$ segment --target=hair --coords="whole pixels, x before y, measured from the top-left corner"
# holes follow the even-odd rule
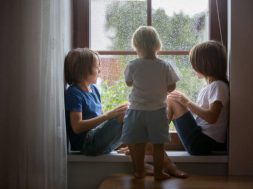
[[[151,56],[149,55],[154,55],[156,51],[158,51],[162,48],[162,44],[158,33],[157,32],[154,27],[150,26],[141,26],[133,33],[132,40],[132,47],[139,51],[144,58]]]
[[[98,54],[98,53],[95,52],[87,48],[77,48],[69,51],[65,58],[64,65],[64,72],[65,82],[70,85],[73,84],[78,84],[84,81],[88,75],[92,74],[92,69],[96,58],[97,59],[98,59],[100,64],[100,60]]]
[[[204,42],[196,45],[191,49],[189,54],[190,58],[190,62],[194,70],[200,73],[206,77],[206,78],[211,77],[215,79],[224,81],[224,82],[228,83],[227,74],[227,59],[226,50],[224,46],[219,42],[210,40],[212,41],[210,41]]]

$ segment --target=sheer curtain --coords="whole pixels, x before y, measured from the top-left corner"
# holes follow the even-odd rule
[[[70,0],[10,0],[6,1],[1,1],[0,12],[0,34],[1,38],[0,47],[1,56],[0,63],[0,106],[0,188],[42,189],[62,189],[67,188],[67,181],[66,140],[64,110],[64,97],[63,68],[64,56],[70,48],[71,35]]]

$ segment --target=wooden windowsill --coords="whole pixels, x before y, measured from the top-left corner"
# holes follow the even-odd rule
[[[228,161],[228,156],[226,155],[219,155],[197,156],[190,155],[188,152],[184,151],[167,151],[168,156],[172,159],[173,162],[188,163],[227,163]],[[123,154],[120,154],[115,151],[114,151],[109,154],[97,156],[86,156],[81,154],[71,153],[73,154],[68,154],[68,162],[113,162],[117,163],[122,162],[131,162],[131,157]],[[152,156],[149,155],[145,157],[145,161],[148,162],[152,162]]]

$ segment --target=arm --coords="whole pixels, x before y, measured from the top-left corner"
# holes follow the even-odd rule
[[[86,120],[82,120],[82,112],[71,112],[70,115],[71,126],[73,131],[75,134],[79,134],[83,132],[87,131],[95,127],[101,123],[107,120],[106,116],[104,115],[103,115],[93,118]]]
[[[71,126],[74,133],[79,134],[83,132],[87,131],[93,128],[94,128],[100,124],[105,121],[123,114],[126,110],[127,108],[127,104],[125,104],[120,106],[119,106],[113,110],[106,113],[100,116],[97,116],[97,117],[85,120],[82,119],[82,112],[71,112],[70,115]]]
[[[210,124],[212,124],[216,122],[218,118],[222,108],[222,104],[220,101],[216,101],[213,103],[209,105],[211,106],[207,109],[201,107],[196,104],[190,100],[187,96],[180,92],[176,91],[173,92],[169,94],[169,98],[178,102],[190,110],[198,116],[205,120],[206,121]]]
[[[206,121],[210,124],[214,124],[217,121],[222,108],[222,103],[220,101],[216,101],[210,105],[209,109],[205,109],[201,107],[200,107],[194,103],[190,101],[187,104],[187,108],[191,110],[194,113]]]
[[[127,86],[130,87],[133,85],[132,77],[130,69],[130,64],[128,64],[124,72],[125,80]]]

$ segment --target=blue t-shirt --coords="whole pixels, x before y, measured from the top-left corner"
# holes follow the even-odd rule
[[[65,93],[65,104],[66,118],[67,132],[71,145],[71,149],[74,150],[81,150],[84,139],[87,132],[84,132],[79,134],[75,134],[72,129],[70,121],[70,112],[82,112],[82,119],[84,120],[93,118],[98,116],[102,114],[102,108],[101,103],[100,94],[98,90],[95,85],[90,85],[92,92],[88,92],[84,91],[77,85],[72,85],[70,86],[69,86]]]

